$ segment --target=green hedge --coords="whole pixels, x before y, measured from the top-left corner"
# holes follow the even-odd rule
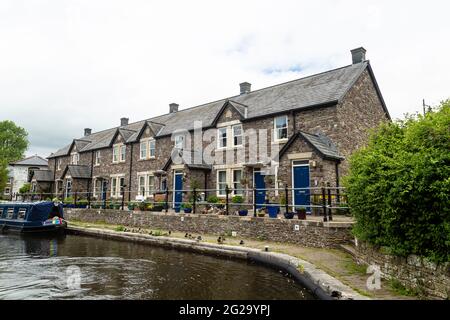
[[[348,200],[356,221],[354,233],[357,237],[373,244],[386,247],[391,253],[403,256],[413,254],[424,256],[435,262],[449,261],[450,255],[450,100],[446,100],[439,108],[425,116],[410,116],[404,121],[385,124],[373,133],[367,147],[362,149],[351,156],[349,174],[344,181],[348,192]]]

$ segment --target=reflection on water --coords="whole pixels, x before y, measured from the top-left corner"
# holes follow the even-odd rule
[[[311,295],[304,289],[282,273],[254,264],[132,243],[70,235],[58,238],[36,237],[13,235],[0,235],[0,299],[185,299],[312,299]]]

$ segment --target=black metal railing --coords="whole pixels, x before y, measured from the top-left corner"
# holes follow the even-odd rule
[[[350,215],[350,209],[347,202],[345,189],[341,187],[325,187],[293,188],[286,186],[282,188],[254,188],[232,189],[228,187],[221,189],[202,189],[198,188],[178,190],[150,190],[146,189],[134,190],[123,190],[117,193],[110,190],[91,192],[84,192],[78,191],[51,193],[35,193],[17,194],[11,197],[11,201],[62,201],[66,207],[83,208],[93,208],[168,212],[169,210],[182,211],[195,214],[213,212],[228,215],[247,210],[255,216],[260,212],[267,211],[274,211],[287,213],[303,211],[316,216],[323,216],[324,221],[331,221],[334,215]],[[127,200],[133,197],[136,200]]]

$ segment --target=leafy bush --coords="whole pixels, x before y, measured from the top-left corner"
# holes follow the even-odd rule
[[[219,202],[219,198],[215,195],[210,195],[209,197],[208,195],[207,202],[210,203],[214,204]]]
[[[182,209],[192,209],[192,204],[190,203],[183,203],[181,206]]]
[[[232,203],[243,203],[244,201],[243,197],[238,195],[234,196],[232,199]]]
[[[21,194],[25,194],[30,192],[31,190],[31,185],[30,183],[26,183],[19,189],[19,193]]]
[[[399,255],[418,254],[436,262],[449,261],[450,255],[450,110],[450,100],[442,103],[441,107],[425,116],[407,117],[404,121],[382,125],[372,135],[367,146],[351,156],[349,175],[345,179],[348,195],[348,201],[356,221],[354,235],[375,245],[387,247],[390,252]]]
[[[66,204],[73,204],[74,202],[74,198],[72,197],[68,197],[64,199],[63,203]]]

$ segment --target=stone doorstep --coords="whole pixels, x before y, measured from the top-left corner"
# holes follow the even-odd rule
[[[276,265],[282,265],[288,270],[293,270],[289,266],[293,267],[298,273],[305,276],[331,296],[332,292],[339,292],[341,295],[341,300],[369,300],[371,299],[358,293],[354,290],[309,262],[286,254],[262,251],[258,249],[201,242],[194,240],[173,238],[169,237],[161,236],[156,237],[154,236],[129,232],[118,232],[110,230],[91,228],[87,228],[71,226],[67,229],[90,235],[110,236],[117,238],[128,239],[132,241],[138,241],[154,243],[160,245],[169,245],[180,248],[186,248],[201,252],[208,252],[246,260],[253,256],[258,256],[262,257],[266,260],[272,261]],[[298,270],[299,266],[304,270]]]

